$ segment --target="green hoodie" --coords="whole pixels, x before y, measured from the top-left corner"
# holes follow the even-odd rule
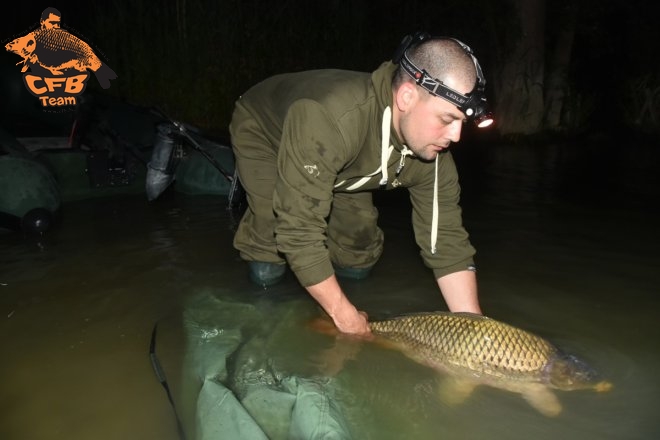
[[[273,208],[277,217],[275,232],[278,251],[282,252],[301,283],[306,286],[318,283],[331,275],[333,270],[325,243],[327,222],[330,212],[334,193],[391,189],[401,186],[408,187],[413,208],[412,219],[415,236],[425,264],[434,271],[436,278],[454,272],[467,269],[473,262],[474,249],[462,224],[459,202],[460,189],[455,165],[449,152],[440,153],[436,162],[418,160],[399,140],[391,122],[392,78],[397,67],[390,62],[385,62],[373,74],[335,70],[320,70],[274,76],[256,85],[236,102],[237,110],[230,128],[233,138],[235,129],[246,118],[254,119],[268,145],[262,145],[277,155],[278,181],[263,184],[274,184]],[[431,232],[433,223],[437,223],[437,236]],[[438,205],[434,208],[433,200],[436,189]],[[387,164],[385,173],[381,166],[384,157]],[[241,149],[240,142],[234,141],[234,148]]]

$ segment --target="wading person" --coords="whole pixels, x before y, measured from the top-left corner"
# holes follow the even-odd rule
[[[251,280],[266,287],[282,280],[287,263],[300,282],[329,315],[342,333],[369,334],[366,315],[356,309],[343,292],[337,278],[365,279],[383,251],[383,234],[377,225],[377,211],[372,202],[372,190],[406,187],[410,193],[414,234],[424,263],[431,269],[450,311],[480,312],[473,256],[475,252],[462,225],[457,172],[448,147],[459,140],[463,124],[467,120],[483,125],[488,121],[484,95],[485,81],[478,63],[468,46],[452,38],[432,38],[424,33],[406,37],[391,62],[385,62],[371,74],[336,70],[318,70],[274,76],[252,87],[237,101],[230,128],[238,175],[247,195],[248,207],[237,229],[233,244],[248,263]]]

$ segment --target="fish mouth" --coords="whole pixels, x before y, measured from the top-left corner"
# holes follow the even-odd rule
[[[572,355],[559,354],[547,364],[544,372],[549,383],[559,389],[566,390],[592,389],[599,392],[609,391],[613,386],[610,382],[603,380],[600,374],[585,362]]]
[[[604,381],[597,382],[593,387],[593,389],[597,392],[605,392],[609,391],[613,388],[613,384],[611,382],[602,380]]]

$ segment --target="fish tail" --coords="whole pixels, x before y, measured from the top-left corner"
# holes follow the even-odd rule
[[[110,80],[116,79],[117,77],[116,73],[109,67],[105,64],[101,64],[101,66],[94,72],[99,83],[102,88],[106,89],[110,87]]]

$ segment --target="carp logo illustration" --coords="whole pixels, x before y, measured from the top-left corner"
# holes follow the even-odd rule
[[[29,92],[39,99],[43,107],[57,107],[73,105],[77,103],[76,97],[84,91],[90,70],[94,73],[101,87],[105,89],[110,88],[110,80],[116,79],[117,75],[110,67],[103,63],[88,44],[60,27],[61,21],[61,14],[57,9],[50,7],[42,12],[39,28],[4,45],[6,50],[23,58],[17,65],[23,64],[22,69],[24,82]]]

